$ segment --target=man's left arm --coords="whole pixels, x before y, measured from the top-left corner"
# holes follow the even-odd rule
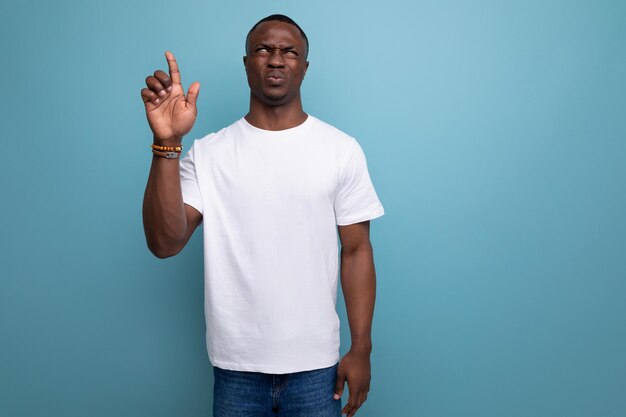
[[[347,312],[351,336],[351,347],[349,351],[341,360],[338,367],[334,399],[339,399],[343,392],[345,382],[348,383],[349,396],[348,401],[342,411],[348,417],[352,417],[366,400],[370,385],[371,374],[370,355],[372,347],[371,330],[374,309],[376,288],[375,269],[373,258],[373,251],[369,236],[370,222],[366,221],[345,226],[338,226],[341,243],[341,281]]]

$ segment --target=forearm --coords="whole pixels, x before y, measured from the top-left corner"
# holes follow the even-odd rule
[[[369,354],[372,348],[371,331],[375,300],[376,285],[372,246],[368,243],[350,252],[342,250],[341,255],[341,281],[347,312],[351,336],[351,350]]]
[[[174,255],[180,251],[184,245],[188,226],[182,195],[180,180],[180,172],[179,159],[168,159],[161,157],[154,156],[144,196],[143,207],[143,221],[146,238],[149,249],[157,256],[161,258]]]

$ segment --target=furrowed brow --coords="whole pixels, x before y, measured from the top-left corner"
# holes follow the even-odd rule
[[[283,51],[289,51],[291,50],[298,51],[298,48],[294,45],[289,44],[285,46],[281,47],[280,46],[272,45],[264,43],[260,43],[256,45],[255,44],[255,49],[260,48],[275,49],[279,49]]]

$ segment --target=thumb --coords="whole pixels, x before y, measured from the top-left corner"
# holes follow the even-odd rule
[[[340,399],[343,393],[346,379],[345,375],[343,372],[339,373],[338,371],[336,381],[334,394],[333,398],[336,400]]]
[[[189,88],[187,94],[186,100],[187,102],[195,107],[200,88],[200,83],[196,81],[196,82],[192,83]]]

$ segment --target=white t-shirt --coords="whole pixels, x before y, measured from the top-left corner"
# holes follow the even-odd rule
[[[370,179],[363,150],[355,139],[314,117],[310,116],[300,126],[280,131],[268,131],[254,127],[243,118],[218,132],[196,140],[180,163],[183,201],[203,214],[206,336],[209,357],[213,365],[224,369],[270,373],[290,373],[333,366],[339,359],[339,321],[336,311],[338,272],[338,246],[337,225],[347,225],[383,216],[384,211]]]

